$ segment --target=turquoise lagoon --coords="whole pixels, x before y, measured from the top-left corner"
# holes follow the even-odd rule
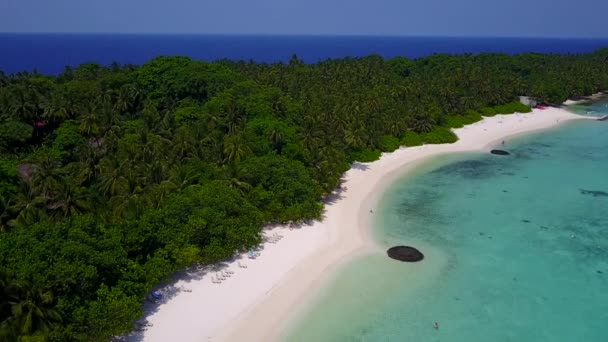
[[[309,307],[305,308],[281,338],[286,341],[450,341],[460,342],[517,341],[577,342],[608,341],[608,122],[576,121],[552,130],[508,140],[504,147],[513,153],[509,157],[478,153],[443,156],[431,160],[406,177],[399,180],[384,194],[374,214],[372,233],[382,249],[375,254],[363,255],[341,267]],[[400,263],[387,258],[382,250],[399,243],[419,247],[425,254],[425,261],[415,264]],[[595,103],[575,108],[586,114],[592,106],[599,117],[603,105]],[[433,328],[433,322],[439,322],[439,330]]]
[[[608,96],[601,98],[596,101],[585,103],[578,104],[571,106],[572,110],[580,114],[594,116],[600,116],[608,114]]]

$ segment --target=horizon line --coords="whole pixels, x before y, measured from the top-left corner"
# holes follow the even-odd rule
[[[0,35],[14,34],[15,35],[120,35],[143,36],[213,36],[236,37],[248,36],[253,37],[343,37],[380,38],[471,38],[504,39],[574,39],[591,39],[608,40],[608,36],[604,37],[596,36],[560,36],[512,35],[494,35],[496,36],[484,35],[477,36],[471,35],[429,35],[385,34],[314,34],[296,33],[292,34],[276,33],[201,33],[191,32],[187,33],[169,32],[59,32],[18,32],[0,31]]]

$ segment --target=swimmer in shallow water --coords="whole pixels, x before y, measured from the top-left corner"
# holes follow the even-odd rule
[[[435,330],[438,330],[439,329],[439,325],[438,322],[434,322],[434,325],[433,326]]]

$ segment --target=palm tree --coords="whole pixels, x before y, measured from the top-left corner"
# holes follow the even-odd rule
[[[166,138],[170,138],[174,129],[178,125],[172,110],[166,108],[162,109],[164,110],[159,111],[160,119],[158,126],[158,130],[159,134],[162,134]]]
[[[109,203],[112,205],[114,214],[117,217],[125,217],[136,218],[143,212],[144,204],[144,199],[142,195],[144,191],[140,184],[141,178],[133,170],[129,170],[125,177],[125,181],[126,187],[123,192],[111,198]]]
[[[83,117],[81,118],[80,131],[88,136],[97,136],[99,132],[99,121],[96,113],[97,107],[93,104],[89,104],[86,108]]]
[[[347,128],[352,116],[350,112],[342,112],[338,106],[335,106],[338,108],[334,111],[329,113],[329,120],[332,124],[333,127],[338,134],[343,134]]]
[[[364,127],[361,125],[356,125],[359,127],[352,128],[348,128],[345,132],[344,138],[347,144],[352,147],[357,148],[362,148],[366,146],[367,134]]]
[[[161,183],[149,188],[142,199],[142,203],[143,201],[147,207],[159,208],[165,203],[168,196],[175,191],[176,187],[172,182],[168,181],[163,181]]]
[[[281,154],[282,149],[284,145],[284,141],[281,132],[275,128],[276,129],[273,129],[270,135],[270,139],[272,146],[273,149],[279,154]]]
[[[60,163],[58,159],[53,155],[52,151],[45,151],[42,155],[34,161],[32,183],[37,191],[46,198],[52,196],[52,193],[59,183],[61,179]]]
[[[82,106],[80,102],[83,99],[79,96],[75,96],[74,92],[69,90],[69,89],[65,84],[61,84],[54,87],[52,92],[46,97],[41,97],[44,101],[38,101],[41,103],[42,117],[48,120],[59,122],[68,119],[74,119],[77,113],[81,110]]]
[[[127,114],[130,116],[132,116],[140,106],[145,99],[142,99],[142,93],[136,84],[130,83],[132,84],[125,84],[119,89],[115,92],[115,109],[122,115]]]
[[[190,130],[185,127],[180,127],[176,132],[175,136],[172,142],[174,152],[180,161],[188,158],[192,156],[194,148],[195,142]]]
[[[5,290],[11,286],[12,286],[12,278],[8,271],[0,268],[0,323],[7,319],[11,314],[10,310],[9,295]]]
[[[99,119],[96,123],[92,118],[88,118],[89,122],[88,125],[97,123],[98,121],[101,131],[101,135],[105,135],[109,131],[113,129],[119,129],[118,125],[120,120],[120,117],[113,107],[110,99],[104,98],[98,106]]]
[[[10,99],[9,92],[2,86],[0,86],[0,108],[4,109],[0,112],[0,119],[5,120],[9,119],[10,115],[9,110],[10,112]]]
[[[411,118],[410,127],[410,128],[417,133],[426,133],[432,131],[433,127],[433,124],[431,120],[430,116],[422,114],[418,114]]]
[[[243,114],[241,110],[237,105],[235,100],[231,100],[229,104],[227,109],[225,113],[227,121],[228,129],[228,134],[234,134],[238,130],[243,119]]]
[[[213,130],[214,129],[218,126],[219,122],[219,118],[215,115],[212,113],[206,113],[203,119],[207,129],[209,130]]]
[[[6,270],[0,268],[0,340],[16,340],[17,336],[15,329],[10,325],[8,320],[10,319],[12,315],[10,298],[8,289],[14,287],[14,281],[11,274]]]
[[[116,101],[114,105],[115,110],[120,114],[124,114],[128,112],[131,106],[132,102],[132,91],[129,86],[123,86],[117,93]]]
[[[194,152],[194,157],[197,159],[210,161],[219,165],[225,162],[224,146],[223,139],[223,134],[218,131],[214,131],[213,133],[208,135],[201,140],[196,142]]]
[[[13,92],[9,99],[10,103],[10,108],[14,116],[26,122],[32,123],[36,119],[37,111],[37,105],[31,95],[25,87],[20,86]]]
[[[109,196],[114,196],[124,191],[127,187],[127,180],[122,174],[124,162],[120,161],[120,159],[113,157],[106,157],[100,161],[99,165],[100,173],[99,177],[100,179],[100,188],[104,195]]]
[[[87,200],[87,197],[82,188],[77,188],[72,181],[66,179],[59,188],[53,197],[52,201],[48,206],[54,213],[55,217],[65,218],[69,216],[84,212],[90,209],[90,206]]]
[[[171,169],[169,173],[169,177],[168,181],[172,184],[174,188],[178,190],[182,190],[196,183],[197,178],[197,174],[190,168],[178,164]]]
[[[39,196],[29,182],[21,182],[18,188],[18,191],[14,199],[14,203],[10,209],[13,212],[17,213],[17,217],[13,220],[9,221],[8,223],[11,227],[18,224],[23,225],[35,223],[42,215],[42,206],[46,200],[43,197]]]
[[[219,178],[220,181],[226,184],[230,187],[235,189],[243,195],[248,192],[252,189],[252,185],[243,180],[242,179],[242,170],[236,166],[232,165],[224,166],[224,171]]]
[[[126,218],[133,219],[139,217],[143,212],[145,204],[145,198],[141,197],[142,192],[140,188],[137,193],[133,194],[126,193],[125,195],[115,196],[110,199],[110,203],[113,208],[113,213],[116,218]]]
[[[307,149],[310,150],[316,147],[320,144],[321,140],[319,126],[312,120],[306,120],[301,128],[299,135],[299,139],[302,140]]]
[[[146,100],[143,105],[142,114],[144,120],[146,125],[149,130],[157,133],[161,125],[161,116],[158,110],[151,100]]]
[[[47,120],[58,121],[58,122],[64,120],[69,117],[70,110],[67,103],[63,97],[58,96],[54,95],[44,105],[43,118]]]
[[[46,333],[53,327],[55,323],[61,322],[62,319],[58,312],[54,309],[55,303],[54,297],[50,291],[44,291],[39,287],[33,286],[27,283],[15,283],[5,289],[9,299],[12,315],[3,322],[0,330],[7,332],[13,332],[17,335],[25,336],[37,333]]]
[[[3,194],[0,194],[0,233],[6,232],[8,229],[8,221],[10,220],[11,214],[11,202],[10,198],[5,197]]]
[[[375,115],[379,113],[381,109],[382,105],[380,102],[381,95],[376,93],[367,99],[367,106],[371,114]]]
[[[100,151],[103,143],[105,139],[100,139],[98,140],[93,140],[94,144],[88,143],[90,144],[80,149],[80,159],[76,165],[78,166],[78,180],[79,184],[89,184],[93,182],[99,173],[99,169],[98,165],[99,161],[99,154],[103,153],[103,151]]]
[[[225,161],[230,162],[234,162],[238,163],[248,155],[251,154],[251,150],[244,140],[240,135],[232,135],[234,136],[229,136],[225,139],[223,153],[224,151]]]
[[[159,158],[154,158],[150,163],[146,164],[147,171],[147,175],[146,180],[150,183],[155,184],[159,184],[165,179],[165,175],[167,170],[167,164],[163,160]]]

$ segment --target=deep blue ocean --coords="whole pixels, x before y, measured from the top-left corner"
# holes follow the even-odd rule
[[[523,52],[556,53],[588,53],[600,47],[608,47],[608,39],[554,39],[532,38],[472,38],[416,37],[296,36],[233,36],[211,35],[171,35],[71,34],[22,34],[0,33],[0,70],[7,74],[23,71],[37,71],[47,74],[57,74],[67,66],[74,66],[87,62],[94,62],[105,65],[115,62],[123,64],[141,64],[159,55],[185,55],[197,60],[211,61],[225,58],[235,60],[253,60],[257,62],[271,62],[286,61],[295,54],[309,64],[331,58],[358,57],[375,54],[388,58],[400,56],[416,58],[438,53],[462,54],[466,53],[497,52],[513,54]]]

